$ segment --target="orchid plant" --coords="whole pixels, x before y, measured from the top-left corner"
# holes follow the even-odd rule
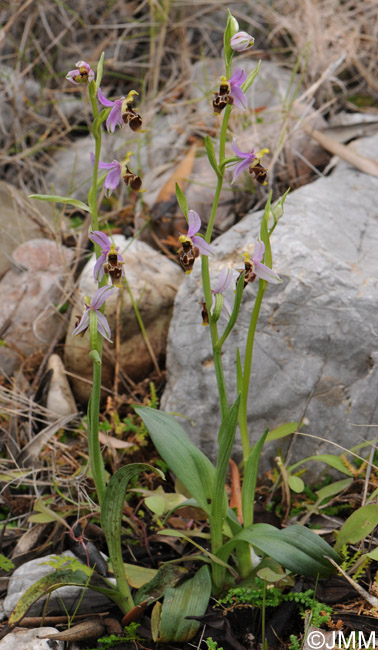
[[[218,594],[235,575],[245,578],[257,570],[252,561],[251,546],[261,555],[269,555],[286,568],[296,573],[328,575],[333,570],[325,556],[338,560],[337,554],[315,534],[302,526],[294,526],[281,531],[268,524],[253,524],[254,498],[260,454],[268,432],[263,432],[257,443],[251,445],[247,422],[247,411],[255,334],[262,301],[269,283],[280,283],[281,279],[273,268],[270,238],[282,214],[286,194],[272,207],[269,194],[253,255],[244,253],[244,268],[238,272],[233,306],[224,295],[234,277],[231,269],[222,269],[216,281],[210,275],[210,261],[216,254],[211,242],[219,200],[227,168],[234,170],[232,183],[246,171],[259,183],[266,184],[268,170],[260,163],[267,150],[243,152],[233,143],[234,156],[226,157],[229,121],[234,110],[247,110],[247,93],[259,72],[259,65],[248,75],[238,66],[232,74],[231,66],[234,54],[253,46],[253,37],[239,29],[237,21],[229,12],[224,37],[224,55],[225,67],[213,104],[214,113],[222,117],[217,157],[213,141],[206,135],[205,145],[209,162],[215,173],[217,184],[205,235],[201,234],[201,219],[194,207],[190,209],[183,191],[177,186],[177,198],[188,225],[187,232],[180,235],[179,260],[186,274],[191,273],[195,264],[200,264],[204,298],[202,305],[203,324],[208,326],[218,390],[221,420],[218,436],[218,456],[215,466],[190,440],[176,418],[169,414],[146,407],[134,408],[143,420],[160,455],[185,486],[192,497],[188,502],[208,514],[211,550],[203,550],[203,558],[210,563],[210,571],[203,565],[193,583],[202,593],[206,607],[211,592]],[[105,579],[89,584],[113,599],[125,613],[143,600],[142,595],[133,599],[122,558],[121,539],[122,512],[126,488],[131,478],[145,470],[160,472],[144,464],[132,464],[121,468],[107,481],[99,440],[99,419],[102,355],[102,340],[111,341],[111,333],[104,311],[106,300],[124,285],[126,271],[122,255],[108,236],[99,229],[97,192],[102,183],[108,195],[115,191],[122,179],[132,190],[139,191],[143,180],[129,168],[131,152],[121,161],[105,162],[101,160],[101,135],[104,122],[109,133],[127,127],[140,132],[143,118],[131,107],[137,94],[134,90],[125,97],[113,100],[106,98],[101,89],[104,56],[102,55],[95,74],[88,63],[81,61],[67,75],[67,80],[87,90],[93,113],[92,133],[94,141],[94,150],[90,157],[93,173],[87,203],[67,197],[33,195],[33,198],[71,204],[89,213],[91,217],[90,241],[94,244],[96,259],[93,276],[99,287],[91,298],[86,296],[83,313],[72,334],[83,335],[89,330],[93,368],[93,386],[88,408],[88,443],[91,475],[94,481],[112,567],[117,583],[115,587]],[[224,380],[222,349],[238,318],[244,290],[257,281],[258,286],[244,350],[244,359],[237,349],[237,397],[231,400]],[[242,493],[242,512],[237,515],[228,506],[224,483],[238,424],[241,437],[243,452],[244,478]],[[64,574],[66,581],[80,582],[76,571]],[[99,170],[106,170],[106,175],[99,179]]]
[[[183,428],[172,415],[143,407],[136,407],[136,412],[141,416],[158,451],[192,497],[188,503],[196,505],[206,512],[209,520],[211,548],[206,560],[210,562],[213,593],[220,593],[235,574],[235,561],[237,567],[236,576],[243,578],[255,575],[259,564],[254,564],[251,546],[261,555],[269,555],[284,567],[297,573],[327,575],[333,571],[325,555],[336,559],[334,551],[311,531],[301,526],[293,526],[281,531],[269,524],[253,524],[254,500],[260,454],[269,431],[263,432],[257,443],[251,444],[247,421],[247,406],[249,397],[253,350],[257,323],[263,298],[269,283],[278,284],[282,281],[272,266],[271,236],[283,214],[284,202],[288,192],[273,206],[269,195],[262,218],[259,236],[255,241],[254,254],[244,253],[244,269],[239,270],[233,307],[223,295],[232,280],[232,270],[224,268],[215,283],[209,273],[214,250],[210,244],[226,169],[234,169],[232,184],[243,172],[247,172],[259,183],[266,186],[268,170],[260,162],[268,150],[242,152],[233,140],[232,146],[235,156],[225,157],[229,121],[233,111],[247,109],[247,92],[257,76],[260,64],[248,75],[238,66],[232,74],[231,67],[234,54],[253,46],[254,38],[239,29],[237,21],[229,11],[224,37],[224,51],[225,71],[220,77],[220,85],[213,102],[214,115],[223,115],[217,157],[213,141],[206,135],[205,145],[209,162],[216,175],[217,185],[204,239],[199,233],[200,217],[193,209],[189,210],[187,200],[182,190],[176,186],[177,200],[188,223],[188,233],[180,237],[179,259],[186,273],[191,273],[196,260],[200,259],[204,300],[201,304],[203,325],[209,326],[211,344],[219,398],[221,421],[218,437],[218,457],[215,465],[191,442]],[[237,396],[232,403],[225,383],[222,356],[223,345],[235,326],[241,306],[243,291],[254,281],[258,281],[257,293],[250,318],[243,358],[237,348]],[[225,489],[226,475],[238,424],[242,443],[244,477],[241,501],[241,512],[236,513],[228,507]],[[162,530],[161,534],[177,534],[177,531]]]

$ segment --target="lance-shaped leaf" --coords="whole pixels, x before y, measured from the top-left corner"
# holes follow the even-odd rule
[[[53,195],[31,194],[27,198],[40,200],[49,202],[53,202],[72,205],[77,208],[85,211],[90,212],[89,206],[83,202],[79,200],[68,197]]]
[[[238,412],[240,400],[239,395],[227,414],[222,423],[219,431],[218,440],[218,453],[214,486],[214,490],[212,508],[212,516],[218,518],[221,522],[227,517],[227,499],[225,491],[225,484],[229,461],[234,440],[238,418]]]
[[[337,549],[341,548],[342,545],[348,543],[356,544],[362,540],[370,534],[378,524],[378,504],[368,504],[354,511],[348,518],[339,531],[335,547]]]
[[[113,571],[119,588],[126,598],[129,591],[126,578],[122,555],[121,536],[122,514],[126,491],[129,481],[135,476],[145,471],[154,472],[165,478],[161,471],[149,465],[141,463],[134,463],[122,467],[112,476],[106,488],[101,510],[101,524],[107,540],[109,553],[112,564]]]
[[[205,140],[205,144],[206,150],[208,157],[209,162],[219,178],[221,175],[217,162],[213,143],[209,135],[206,135]]]
[[[256,485],[258,474],[259,461],[264,443],[268,434],[268,429],[267,429],[256,444],[254,445],[249,454],[245,464],[244,480],[242,490],[242,508],[244,525],[247,527],[253,524],[253,517]]]
[[[200,507],[209,515],[210,510],[209,505],[212,498],[215,473],[215,467],[207,457],[193,444],[183,428],[172,415],[147,407],[134,407],[136,412],[142,419],[157,450],[169,467],[186,488],[191,496],[195,498]]]
[[[8,623],[11,628],[18,624],[31,606],[42,597],[63,586],[77,586],[94,590],[105,595],[115,602],[120,606],[122,602],[121,596],[118,591],[110,586],[108,582],[97,574],[93,574],[90,578],[84,571],[78,570],[73,571],[69,569],[62,568],[47,575],[41,578],[25,591],[18,602],[9,618]],[[88,570],[85,566],[82,568]]]
[[[179,205],[184,215],[186,220],[188,221],[188,203],[186,197],[184,193],[178,184],[177,182],[175,187],[176,193],[176,197]]]
[[[206,611],[211,592],[211,581],[209,572],[207,567],[203,566],[192,579],[186,581],[178,587],[174,588],[167,588],[162,606],[160,603],[156,603],[151,619],[151,625],[153,638],[155,642],[177,642],[181,643],[190,641],[194,636],[199,628],[200,624],[198,621],[188,620],[187,617],[193,616],[198,617],[203,615]]]
[[[306,576],[314,576],[327,577],[335,570],[324,556],[329,556],[336,562],[340,561],[339,556],[328,544],[309,529],[298,525],[293,526],[281,531],[268,524],[256,524],[244,529],[218,551],[217,555],[226,561],[238,541],[247,541],[259,552],[268,555],[292,572]]]

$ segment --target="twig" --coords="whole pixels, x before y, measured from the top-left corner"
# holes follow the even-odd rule
[[[344,571],[333,559],[328,556],[324,556],[341,574],[350,584],[358,593],[361,597],[365,599],[373,608],[378,608],[378,598],[370,594],[364,589],[356,582],[346,573]]]

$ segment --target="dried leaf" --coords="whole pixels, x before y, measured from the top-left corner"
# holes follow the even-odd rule
[[[243,524],[242,506],[241,493],[241,488],[240,475],[238,467],[234,461],[231,458],[229,462],[231,469],[231,496],[229,502],[230,508],[236,508],[237,515],[239,523]]]
[[[158,196],[155,203],[155,206],[160,203],[165,203],[170,201],[172,197],[176,197],[176,183],[180,189],[183,189],[184,181],[190,178],[193,168],[193,167],[197,145],[198,144],[194,143],[182,161],[175,168],[169,180],[165,183]]]
[[[126,449],[134,446],[133,443],[127,442],[106,434],[99,432],[99,439],[100,443],[111,448],[116,449]]]
[[[324,148],[333,154],[338,156],[360,170],[373,176],[378,177],[378,162],[376,161],[361,155],[351,149],[351,148],[344,145],[331,138],[325,134],[305,124],[303,126],[306,133],[312,137]]]

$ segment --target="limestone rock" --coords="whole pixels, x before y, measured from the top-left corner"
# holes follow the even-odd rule
[[[52,556],[48,555],[41,558],[37,558],[23,564],[14,571],[9,581],[7,595],[3,604],[6,615],[10,616],[18,601],[25,591],[41,578],[53,572],[53,567],[44,563],[51,560]],[[48,605],[46,614],[55,614],[68,612],[72,614],[82,594],[82,588],[75,586],[65,586],[53,591],[49,597]],[[89,598],[83,598],[78,611],[82,613],[90,613],[102,607],[108,607],[110,600],[98,592],[88,590]],[[46,603],[46,599],[41,597],[28,611],[28,616],[40,616]],[[60,555],[70,558],[78,558],[70,551],[65,551]]]
[[[64,284],[70,285],[70,265],[75,254],[72,250],[46,239],[35,239],[19,245],[12,255],[15,267],[7,272],[0,282],[0,299],[2,306],[0,321],[0,328],[6,345],[0,348],[0,367],[2,372],[9,376],[20,366],[24,358],[39,350],[44,351],[55,336],[62,317],[58,311],[57,306],[63,297]]]
[[[168,327],[170,321],[175,294],[183,276],[182,269],[143,242],[135,240],[126,240],[123,236],[115,235],[114,240],[125,260],[126,277],[140,312],[151,346],[158,361],[164,357]],[[132,305],[128,291],[124,289],[122,297],[122,304],[120,312],[120,367],[125,374],[135,380],[143,379],[154,365],[141,333]],[[97,287],[93,279],[93,269],[95,261],[94,255],[84,269],[81,275],[65,343],[65,365],[68,370],[88,380],[92,379],[92,364],[88,358],[90,349],[88,333],[72,338],[72,334],[77,316],[82,313],[84,295],[92,297]],[[102,382],[104,386],[112,387],[114,360],[114,346],[104,341]],[[105,313],[111,329],[113,340],[116,332],[116,315],[118,292],[114,292],[105,303]],[[90,393],[90,384],[73,377],[72,382],[75,395],[80,401],[87,401]]]
[[[305,413],[310,423],[303,431],[349,448],[370,436],[370,429],[362,426],[377,422],[378,413],[377,335],[378,319],[376,306],[378,225],[376,202],[378,179],[362,173],[342,161],[331,175],[293,192],[286,201],[285,213],[272,237],[273,266],[283,280],[282,285],[268,285],[256,334],[248,415],[249,429],[254,442],[267,427],[272,429],[286,422],[299,420]],[[184,414],[188,419],[180,420],[193,439],[213,460],[216,456],[219,415],[216,385],[208,330],[202,326],[198,302],[203,299],[200,287],[200,264],[196,263],[192,275],[185,278],[177,294],[168,340],[167,359],[168,382],[162,401],[162,409]],[[249,215],[214,242],[216,257],[209,261],[213,283],[222,266],[242,267],[241,252],[250,249],[254,238],[258,237],[261,212]],[[230,402],[236,397],[235,349],[238,344],[243,356],[245,338],[257,288],[253,283],[246,288],[237,326],[224,346],[223,361]],[[298,436],[291,460],[299,460],[315,453],[341,453],[322,440]],[[365,156],[376,157],[378,136],[361,140],[355,147]],[[276,446],[272,443],[264,447],[262,468],[271,467]],[[241,444],[237,434],[234,455],[241,457]],[[228,299],[233,301],[233,287],[229,288]],[[280,441],[279,446],[285,449],[285,441]]]
[[[37,627],[39,628],[29,629],[18,628],[8,634],[0,642],[0,650],[18,650],[22,649],[26,650],[64,650],[65,645],[63,641],[44,639],[38,637],[47,635],[57,633],[57,629],[53,627]]]

